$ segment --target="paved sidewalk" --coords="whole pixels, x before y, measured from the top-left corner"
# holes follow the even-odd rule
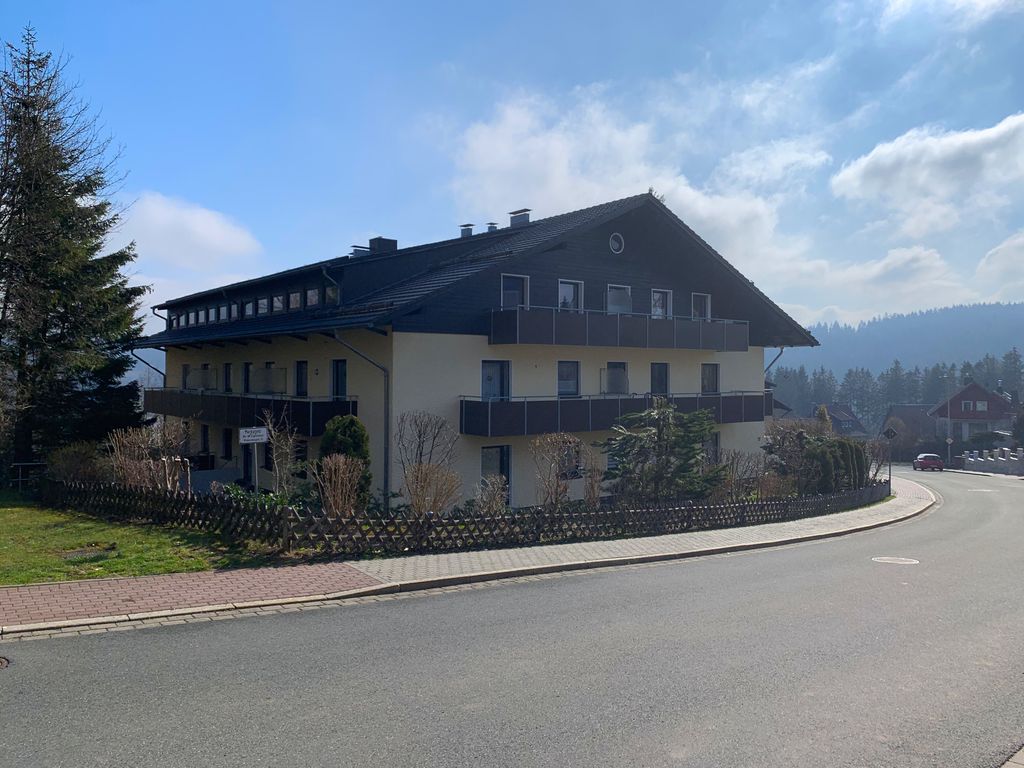
[[[640,538],[294,566],[68,582],[0,588],[0,636],[60,627],[126,622],[170,615],[218,611],[359,595],[382,594],[537,573],[631,563],[646,562],[763,547],[834,536],[889,524],[912,516],[928,508],[936,499],[925,487],[905,479],[893,478],[894,499],[871,507],[804,520],[745,527]]]

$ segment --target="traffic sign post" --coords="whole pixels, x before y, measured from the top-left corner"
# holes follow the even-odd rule
[[[898,432],[890,426],[883,432],[883,436],[889,441],[888,446],[888,471],[890,486],[890,493],[891,491],[891,476],[892,454],[892,440],[898,436]]]
[[[240,445],[253,445],[252,453],[253,479],[253,489],[258,492],[258,464],[256,444],[267,443],[269,439],[269,431],[267,427],[251,427],[239,429],[239,441]]]

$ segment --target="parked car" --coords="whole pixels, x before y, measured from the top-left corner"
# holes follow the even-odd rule
[[[933,470],[943,471],[944,464],[941,458],[935,454],[919,454],[912,464],[914,470]]]

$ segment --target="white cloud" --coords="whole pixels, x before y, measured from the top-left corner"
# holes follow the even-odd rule
[[[1020,230],[986,253],[979,263],[975,274],[980,282],[995,292],[990,297],[994,300],[1020,301],[1024,294],[1024,230]]]
[[[671,142],[656,141],[655,125],[629,120],[591,93],[582,92],[567,110],[537,96],[520,96],[499,104],[492,118],[472,124],[464,132],[456,154],[457,174],[452,186],[461,212],[469,220],[488,218],[515,207],[529,206],[543,216],[642,192],[652,185],[676,213],[742,270],[756,279],[789,278],[807,268],[803,258],[807,245],[803,239],[788,237],[778,230],[778,203],[774,199],[745,189],[713,190],[695,185],[678,166]],[[780,162],[764,176],[787,174],[798,161]]]
[[[972,27],[984,22],[997,15],[1019,11],[1024,8],[1023,0],[886,0],[879,22],[880,26],[884,29],[918,12],[930,14],[951,22],[960,27]]]
[[[832,193],[843,198],[880,204],[893,212],[902,233],[914,237],[953,228],[967,212],[992,211],[992,206],[1010,202],[998,192],[1024,179],[1024,114],[1013,114],[991,128],[959,131],[942,131],[932,128],[915,128],[892,141],[877,145],[867,154],[844,166],[831,180]]]
[[[122,216],[122,224],[110,245],[115,248],[135,240],[138,256],[132,277],[133,284],[152,286],[152,291],[145,300],[147,308],[172,298],[264,273],[262,246],[251,232],[222,213],[182,200],[147,191],[141,194]],[[146,317],[148,333],[159,330],[163,324],[150,313]]]
[[[814,139],[797,139],[779,140],[731,153],[720,162],[713,173],[712,182],[718,187],[724,189],[778,189],[801,183],[808,174],[830,163],[832,158]]]

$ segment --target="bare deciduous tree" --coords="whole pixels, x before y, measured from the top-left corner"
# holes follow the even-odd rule
[[[419,465],[451,466],[459,436],[457,432],[443,416],[423,411],[406,411],[400,415],[396,438],[399,460],[404,473],[408,467]]]
[[[487,475],[482,478],[475,496],[476,508],[482,516],[497,516],[507,511],[509,494],[508,483],[504,475]]]
[[[461,479],[452,466],[459,435],[445,417],[423,411],[407,411],[400,415],[396,439],[399,462],[403,472],[403,493],[412,511],[418,515],[445,511],[459,498]]]
[[[268,446],[271,453],[273,482],[273,493],[287,497],[294,492],[296,484],[296,473],[302,469],[296,457],[296,452],[298,441],[298,434],[284,418],[276,419],[269,410],[263,410],[262,421],[268,432]]]
[[[191,472],[188,460],[181,456],[188,442],[188,426],[180,420],[161,419],[152,426],[117,430],[110,433],[109,438],[112,465],[115,479],[126,486],[167,490],[191,490]]]
[[[321,459],[310,467],[324,512],[331,516],[347,518],[353,516],[360,508],[360,483],[365,464],[360,459],[340,454],[331,454]]]
[[[424,516],[431,513],[439,514],[448,510],[459,498],[462,481],[460,476],[451,467],[435,464],[418,464],[407,467],[405,474],[404,494],[413,513],[418,516]]]
[[[582,454],[584,489],[584,499],[589,507],[596,508],[600,503],[603,486],[604,471],[599,454],[591,448],[583,447]]]
[[[566,433],[546,433],[538,436],[531,441],[530,446],[536,470],[537,494],[537,503],[543,506],[558,506],[569,500],[569,478],[578,474],[581,457],[582,443],[576,436]]]

